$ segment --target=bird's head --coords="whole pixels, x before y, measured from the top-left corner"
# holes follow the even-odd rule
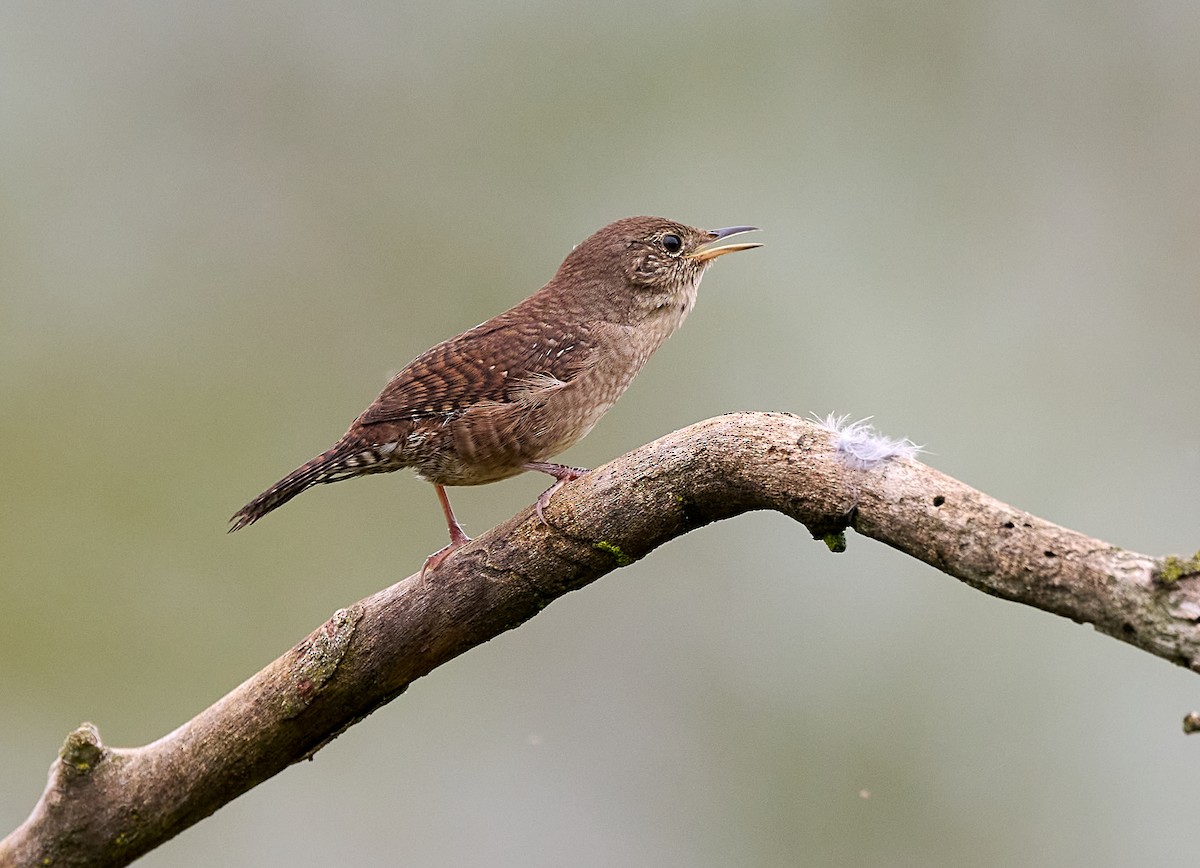
[[[714,230],[704,230],[657,217],[629,217],[614,222],[599,230],[578,245],[564,261],[554,282],[602,292],[605,300],[617,307],[629,307],[632,311],[647,311],[676,305],[689,309],[694,302],[696,288],[707,267],[718,257],[727,253],[761,247],[758,243],[723,244],[727,238],[757,230],[749,226],[737,226]]]

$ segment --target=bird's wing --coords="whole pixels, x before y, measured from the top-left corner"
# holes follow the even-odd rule
[[[357,421],[364,424],[453,416],[480,402],[513,403],[536,403],[541,395],[563,388],[592,364],[597,351],[587,329],[552,329],[539,321],[516,322],[497,318],[436,346],[419,356],[395,377]]]

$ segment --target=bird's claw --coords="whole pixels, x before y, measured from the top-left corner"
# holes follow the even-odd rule
[[[535,511],[539,520],[544,526],[550,527],[543,514],[544,509],[548,506],[553,495],[567,483],[579,478],[590,471],[586,468],[571,467],[563,465],[552,465],[553,471],[545,466],[538,466],[533,468],[553,475],[557,481],[540,495],[535,504]]]
[[[544,526],[550,527],[544,516],[543,511],[546,506],[548,506],[551,498],[566,482],[561,480],[556,482],[539,496],[535,504],[535,511],[539,520]]]
[[[472,539],[464,534],[459,537],[453,538],[451,542],[441,549],[428,556],[425,561],[419,573],[419,586],[424,586],[426,573],[430,570],[435,570],[453,553]]]

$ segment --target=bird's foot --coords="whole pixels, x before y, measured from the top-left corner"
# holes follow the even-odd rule
[[[423,587],[426,574],[431,569],[436,570],[453,552],[472,540],[456,522],[450,526],[451,534],[451,540],[449,544],[427,557],[421,569],[419,576],[419,584]]]
[[[542,524],[549,527],[548,523],[544,517],[543,510],[548,506],[553,495],[568,482],[572,481],[589,472],[587,468],[574,467],[550,463],[531,462],[524,465],[525,469],[534,470],[546,473],[554,477],[556,482],[541,494],[535,504],[535,511]]]

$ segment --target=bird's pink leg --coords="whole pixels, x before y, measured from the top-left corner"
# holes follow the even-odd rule
[[[457,549],[471,540],[457,521],[443,485],[433,483],[442,507],[449,531],[450,543],[427,558],[421,570],[419,579],[423,583],[426,572],[431,569],[435,569],[443,562]]]
[[[543,510],[549,503],[553,495],[568,482],[572,481],[589,472],[588,468],[581,468],[551,463],[535,462],[530,462],[523,465],[524,469],[544,472],[554,477],[556,482],[540,495],[535,505],[536,514],[543,525],[549,526],[544,517]]]

